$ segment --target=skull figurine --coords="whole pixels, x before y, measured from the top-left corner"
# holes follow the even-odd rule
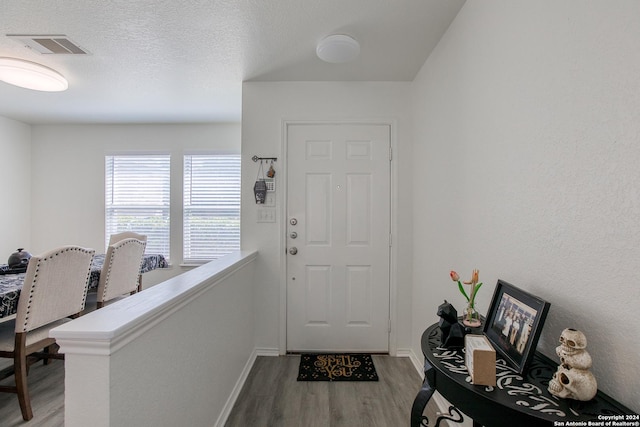
[[[572,368],[583,369],[587,369],[591,368],[592,364],[592,359],[590,355],[586,350],[582,351],[566,351],[563,346],[557,346],[556,349],[556,354],[559,356],[561,364],[566,365]]]
[[[556,354],[559,356],[561,364],[569,366],[570,368],[587,369],[591,368],[592,364],[592,360],[590,354],[586,351],[587,341],[585,335],[581,332],[571,328],[568,328],[563,331],[559,340],[560,344],[556,349]]]
[[[587,346],[587,340],[585,335],[581,332],[572,328],[564,329],[559,339],[561,346],[566,354],[570,354],[576,351],[584,350]]]
[[[592,399],[597,392],[597,383],[595,378],[589,369],[592,365],[592,360],[590,354],[586,351],[587,341],[585,336],[582,332],[569,328],[563,331],[560,338],[560,345],[556,348],[556,352],[560,359],[560,364],[556,372],[553,376],[549,383],[548,389],[551,394],[563,398],[569,398],[582,401],[587,401]]]
[[[567,366],[561,364],[549,383],[548,389],[551,394],[563,398],[568,398],[583,401],[591,400],[597,394],[597,383],[590,371],[583,369],[573,369]]]

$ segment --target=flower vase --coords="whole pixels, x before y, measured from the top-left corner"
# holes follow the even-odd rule
[[[466,326],[470,328],[479,328],[481,325],[481,321],[480,316],[476,309],[475,309],[473,305],[469,304],[464,311],[463,321],[462,323]]]

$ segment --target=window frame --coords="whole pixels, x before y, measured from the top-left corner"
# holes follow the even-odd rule
[[[196,152],[184,152],[182,158],[182,231],[182,265],[200,265],[213,260],[240,249],[241,241],[242,173],[242,158],[240,152],[218,151],[200,151]],[[230,218],[231,225],[205,230],[205,235],[210,232],[212,236],[220,236],[223,240],[222,246],[200,247],[194,236],[192,224],[188,217],[191,212],[199,212],[203,214],[207,212],[217,212],[214,218]],[[216,163],[221,158],[230,158],[220,162],[220,166],[225,170],[231,169],[233,174],[230,182],[221,182],[216,191],[211,191],[211,180],[220,176],[220,172],[210,170],[199,174],[199,178],[203,180],[199,185],[205,184],[205,188],[193,188],[199,184],[194,181],[194,159],[199,161],[199,166],[207,162]],[[224,202],[222,206],[218,203],[218,199],[223,197],[217,191],[227,193],[232,192],[232,199]],[[194,202],[194,196],[205,203]],[[230,247],[224,249],[225,245]]]
[[[172,205],[172,153],[165,151],[137,151],[135,152],[107,152],[104,156],[105,169],[104,173],[105,231],[105,248],[108,244],[110,235],[124,231],[134,231],[148,236],[146,253],[161,253],[169,263],[171,253]],[[159,185],[161,198],[158,202],[147,204],[123,204],[113,203],[114,193],[114,185],[123,185],[114,181],[116,175],[115,164],[110,168],[109,162],[121,157],[124,162],[124,158],[137,158],[148,160],[154,158],[161,159],[163,164],[159,171],[167,175],[159,179],[166,181]],[[109,212],[115,209],[128,210],[133,212],[137,210],[141,212],[149,211],[151,216],[160,217],[163,224],[159,234],[153,233],[149,223],[140,227],[112,227],[114,215]],[[120,178],[123,182],[127,179],[121,176]],[[126,198],[125,191],[122,196]]]

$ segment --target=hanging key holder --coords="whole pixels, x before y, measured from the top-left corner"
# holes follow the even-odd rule
[[[274,178],[276,173],[276,172],[273,166],[273,160],[271,160],[270,166],[266,174],[267,177],[270,178]]]
[[[264,204],[266,199],[267,187],[265,180],[264,172],[263,167],[263,162],[261,159],[257,177],[254,186],[254,192],[256,204]]]

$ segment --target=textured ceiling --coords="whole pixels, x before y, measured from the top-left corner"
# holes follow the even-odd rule
[[[52,93],[30,91],[0,82],[0,115],[29,123],[191,123],[241,120],[241,81],[411,81],[463,4],[463,0],[140,0],[0,0],[0,57],[20,58],[40,63],[58,71],[69,80],[69,88],[66,92]],[[92,54],[88,55],[42,55],[9,38],[6,34],[64,34]],[[315,56],[315,46],[323,37],[336,33],[350,34],[361,43],[361,54],[357,60],[348,64],[325,64]]]

